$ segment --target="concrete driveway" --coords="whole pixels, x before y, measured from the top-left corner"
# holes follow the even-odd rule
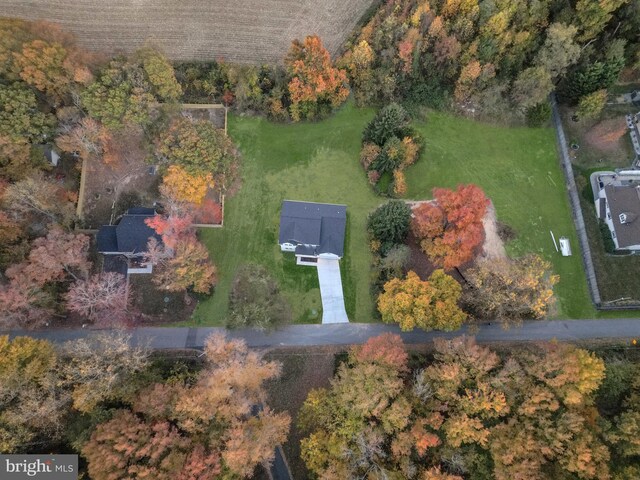
[[[339,264],[339,260],[335,259],[318,258],[317,266],[323,309],[322,324],[343,323],[349,323],[345,309],[343,292]]]

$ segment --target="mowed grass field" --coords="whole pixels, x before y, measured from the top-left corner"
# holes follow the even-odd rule
[[[214,295],[200,303],[194,315],[197,324],[222,325],[228,310],[228,296],[235,271],[242,263],[253,262],[265,265],[279,281],[283,292],[291,301],[298,322],[319,321],[318,309],[321,305],[315,268],[296,266],[291,256],[281,254],[277,241],[281,201],[287,199],[347,204],[348,208],[348,225],[346,255],[342,265],[347,311],[352,321],[372,322],[375,305],[369,289],[371,256],[365,227],[367,214],[386,200],[374,195],[358,161],[362,129],[375,113],[371,109],[356,109],[350,102],[331,118],[322,122],[285,125],[271,123],[261,118],[229,116],[229,133],[243,154],[243,182],[239,191],[225,203],[225,228],[200,231],[201,238],[207,245],[218,268],[219,282]],[[407,171],[410,199],[430,199],[433,186],[454,187],[460,183],[472,182],[480,185],[494,202],[499,218],[517,230],[517,238],[506,246],[513,256],[533,251],[548,258],[562,279],[556,288],[559,300],[554,316],[562,318],[588,318],[596,315],[590,303],[563,181],[556,154],[554,132],[550,129],[508,128],[483,124],[433,111],[426,120],[413,123],[425,140],[426,148],[421,159]],[[566,259],[555,252],[548,230],[553,230],[557,237],[569,236],[575,255]]]
[[[129,53],[148,41],[157,46],[172,60],[206,60],[223,59],[230,62],[259,64],[281,62],[293,39],[303,39],[306,35],[318,34],[331,54],[335,54],[352,32],[359,20],[371,6],[374,0],[237,0],[232,2],[225,0],[37,0],[1,0],[2,11],[0,15],[17,17],[32,20],[45,20],[58,23],[77,36],[79,43],[86,48],[105,53],[122,52]]]

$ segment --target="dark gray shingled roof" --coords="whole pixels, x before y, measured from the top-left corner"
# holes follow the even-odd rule
[[[341,205],[294,201],[283,200],[280,222],[279,243],[290,243],[296,245],[303,244],[296,248],[296,254],[315,255],[323,253],[332,253],[342,258],[344,252],[344,239],[346,224],[346,205]],[[311,245],[315,248],[304,247],[304,245]]]
[[[155,210],[148,208],[131,208],[127,212],[120,220],[118,224],[114,226],[102,226],[99,230],[97,236],[97,248],[99,252],[144,253],[147,249],[147,244],[150,237],[154,237],[161,242],[161,237],[151,228],[145,224],[145,219],[155,216]]]
[[[103,258],[103,273],[112,272],[121,274],[126,277],[128,268],[128,262],[127,258],[122,255],[105,255]]]
[[[640,213],[640,187],[630,186],[622,186],[606,185],[605,191],[619,248],[624,248],[636,245],[640,245],[640,219],[637,218]],[[627,223],[621,223],[619,216],[622,213],[626,213],[628,218]]]

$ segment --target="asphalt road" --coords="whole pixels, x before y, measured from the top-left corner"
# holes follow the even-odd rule
[[[582,320],[526,321],[522,326],[505,330],[498,323],[484,324],[471,330],[466,327],[454,332],[425,332],[421,331],[401,332],[397,326],[377,323],[371,324],[292,325],[270,333],[266,333],[253,330],[227,330],[223,328],[202,327],[198,328],[142,328],[132,329],[132,341],[136,344],[146,344],[155,349],[168,349],[201,348],[206,338],[214,332],[226,332],[230,338],[243,338],[250,347],[344,345],[364,343],[368,338],[387,332],[399,333],[407,344],[428,343],[437,337],[450,338],[464,334],[474,335],[479,343],[522,341],[538,341],[555,339],[563,341],[570,341],[604,339],[626,339],[637,338],[640,342],[640,319],[608,319],[604,320]],[[57,329],[55,330],[23,331],[4,332],[12,337],[23,335],[46,339],[56,343],[96,335],[101,330],[83,329]]]

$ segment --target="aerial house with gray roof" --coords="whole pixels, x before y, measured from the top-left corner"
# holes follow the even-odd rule
[[[282,252],[292,252],[296,255],[298,264],[305,265],[315,265],[318,258],[339,259],[344,256],[344,242],[346,223],[346,206],[342,205],[283,200],[280,222],[279,241]]]
[[[116,225],[105,225],[100,228],[97,235],[97,251],[104,255],[103,271],[113,271],[124,274],[147,273],[152,273],[152,265],[144,261],[144,257],[147,251],[147,245],[150,238],[154,238],[161,243],[161,237],[150,227],[146,224],[145,220],[156,216],[156,211],[152,208],[145,208],[139,207],[129,209],[120,219]]]
[[[606,223],[609,228],[616,250],[627,250],[636,253],[640,253],[640,171],[630,170],[617,172],[596,172],[591,175],[594,192],[596,212],[600,220]]]

